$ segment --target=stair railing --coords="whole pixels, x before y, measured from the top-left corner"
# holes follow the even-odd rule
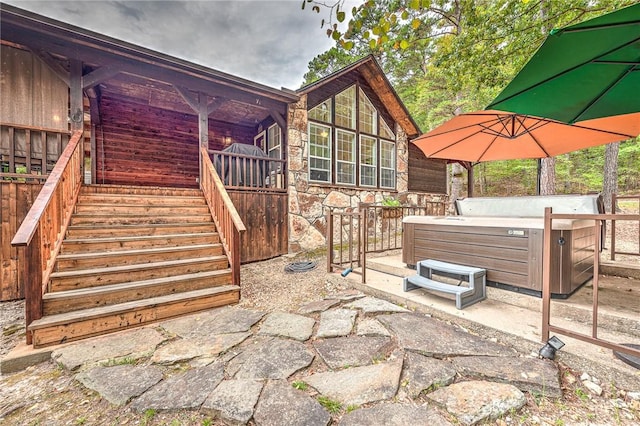
[[[200,185],[212,215],[225,251],[229,259],[230,265],[232,272],[232,283],[235,285],[240,285],[240,234],[246,231],[246,228],[240,217],[210,159],[208,151],[205,147],[201,147],[200,155],[202,160],[202,173]]]
[[[76,203],[82,182],[82,131],[76,131],[65,148],[18,230],[11,243],[13,246],[20,247],[24,257],[21,267],[25,285],[25,320],[27,327],[26,339],[28,344],[32,344],[32,334],[28,330],[28,326],[34,321],[42,317],[43,307],[43,295],[47,289],[48,282]]]

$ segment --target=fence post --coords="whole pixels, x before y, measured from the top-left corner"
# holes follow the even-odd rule
[[[616,246],[615,242],[616,236],[615,238],[616,232],[616,220],[612,218],[611,223],[611,241],[610,254],[610,258],[613,262],[615,260]],[[611,199],[611,214],[616,214],[615,207],[617,203],[616,197],[617,198],[615,193],[613,193]]]
[[[360,249],[362,262],[361,264],[362,274],[362,283],[365,284],[366,282],[366,263],[367,241],[368,230],[367,227],[367,209],[359,210],[360,225],[361,239]]]
[[[41,240],[40,228],[38,225],[30,243],[22,249],[24,254],[24,261],[22,264],[22,275],[24,280],[25,290],[25,324],[27,329],[26,333],[26,344],[31,346],[33,337],[32,333],[28,328],[32,322],[42,317],[42,296],[43,287],[42,283],[43,273],[42,275]]]
[[[333,218],[330,206],[327,211],[327,233],[326,237],[327,251],[327,272],[330,273],[332,272],[333,247]]]

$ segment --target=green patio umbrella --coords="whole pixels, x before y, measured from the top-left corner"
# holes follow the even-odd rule
[[[568,123],[603,117],[640,112],[640,3],[552,32],[531,59],[510,83],[487,108],[549,118]]]

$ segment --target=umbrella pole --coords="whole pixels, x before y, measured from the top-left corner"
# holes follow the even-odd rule
[[[540,159],[537,159],[537,172],[536,191],[536,195],[540,195],[541,193],[541,184],[542,164],[542,159],[538,158]]]

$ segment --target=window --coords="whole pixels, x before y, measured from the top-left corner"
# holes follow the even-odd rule
[[[396,137],[376,106],[365,90],[356,82],[349,87],[308,109],[308,154],[309,182],[356,186],[368,188],[396,189],[396,150],[395,141]],[[269,128],[267,142],[270,157],[272,147],[272,128]]]
[[[380,121],[380,136],[386,139],[388,139],[395,140],[395,136],[387,124],[382,118]]]
[[[317,106],[311,109],[308,113],[308,117],[311,119],[327,123],[331,123],[332,103],[331,99],[330,99],[323,102]]]
[[[356,135],[354,133],[338,129],[336,131],[336,183],[355,185],[355,147]]]
[[[362,132],[374,135],[377,134],[377,112],[375,108],[364,92],[359,88],[359,128],[360,132]]]
[[[268,151],[267,153],[270,158],[281,159],[281,128],[277,125],[273,125],[268,128],[268,132],[267,143]]]
[[[380,186],[387,188],[395,188],[395,145],[388,141],[381,141],[380,160]]]
[[[362,135],[360,141],[360,185],[365,186],[376,186],[376,171],[377,167],[376,156],[376,148],[377,142],[376,138]]]
[[[356,120],[355,119],[355,112],[356,110],[355,105],[356,101],[355,96],[355,86],[352,86],[335,96],[335,125],[346,128],[355,129]]]
[[[314,123],[309,123],[309,175],[310,181],[331,182],[331,129],[330,127]]]

